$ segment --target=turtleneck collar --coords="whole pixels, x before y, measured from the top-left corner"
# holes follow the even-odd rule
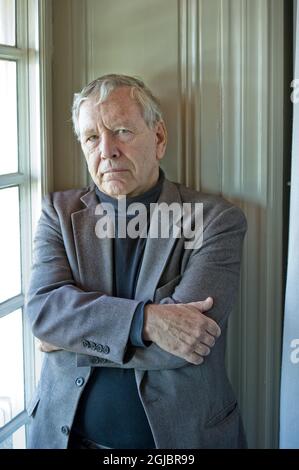
[[[156,184],[146,192],[136,196],[126,198],[126,209],[130,204],[137,203],[141,203],[146,206],[147,209],[149,209],[151,203],[156,203],[161,193],[163,184],[165,177],[163,170],[160,167],[159,172],[159,178]],[[98,198],[101,203],[107,203],[112,204],[116,212],[118,211],[118,199],[110,196],[103,192],[96,186],[95,191]]]

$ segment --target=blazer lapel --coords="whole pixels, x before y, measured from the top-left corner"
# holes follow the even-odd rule
[[[83,196],[81,200],[86,207],[71,214],[80,278],[82,279],[82,283],[90,289],[112,295],[113,293],[113,238],[99,238],[96,236],[95,229],[98,218],[95,212],[96,208],[99,203],[93,185],[90,191]],[[153,300],[156,288],[176,240],[173,236],[166,238],[147,238],[142,262],[135,292],[135,298],[142,300]],[[165,203],[169,205],[173,203],[182,203],[180,194],[175,184],[165,179],[160,197],[157,203]]]
[[[98,217],[95,213],[96,208],[99,203],[93,185],[91,190],[80,199],[86,207],[83,209],[73,213],[71,216],[78,264],[80,277],[85,286],[89,289],[102,292],[109,295],[113,293],[113,238],[98,238],[96,234],[95,229]]]
[[[173,236],[166,238],[147,238],[144,254],[139,275],[134,298],[142,300],[153,300],[156,288],[176,240]],[[162,191],[158,201],[158,203],[165,203],[169,205],[173,203],[182,203],[180,194],[175,184],[165,179]]]

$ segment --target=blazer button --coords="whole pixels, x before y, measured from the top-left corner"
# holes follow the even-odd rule
[[[82,342],[83,347],[88,348],[90,348],[90,344],[88,340],[84,339]]]
[[[93,364],[97,364],[100,363],[100,358],[96,357],[93,357],[91,361]]]
[[[69,427],[67,426],[63,426],[61,427],[61,431],[64,435],[68,435],[70,431]]]
[[[106,344],[103,348],[103,353],[105,354],[109,354],[110,350],[109,346],[107,345]]]
[[[96,349],[97,351],[101,353],[102,351],[103,353],[103,346],[101,344],[97,344]]]
[[[96,350],[96,345],[97,347],[96,343],[92,342],[90,342],[90,347],[92,350]]]
[[[84,383],[84,379],[83,377],[80,377],[76,378],[75,382],[78,387],[81,387]]]

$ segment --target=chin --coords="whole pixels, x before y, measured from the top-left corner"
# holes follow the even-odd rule
[[[117,197],[126,195],[131,192],[130,188],[126,185],[121,183],[111,182],[112,183],[105,184],[102,186],[102,190],[107,194],[112,197]]]

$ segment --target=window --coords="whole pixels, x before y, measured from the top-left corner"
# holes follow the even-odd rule
[[[1,219],[0,242],[0,426],[0,449],[19,448],[26,448],[26,424],[28,420],[25,408],[34,390],[36,378],[35,349],[34,340],[23,312],[24,296],[27,289],[31,263],[32,236],[35,224],[34,215],[39,212],[42,188],[41,169],[42,157],[40,149],[44,129],[40,103],[42,75],[42,66],[40,50],[40,25],[45,14],[45,0],[0,0],[0,184],[0,215]]]

